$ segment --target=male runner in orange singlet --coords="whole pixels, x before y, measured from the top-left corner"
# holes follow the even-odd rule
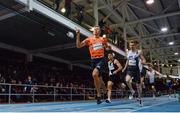
[[[77,48],[81,48],[85,46],[88,46],[89,48],[90,53],[91,57],[92,66],[93,70],[92,72],[92,76],[94,80],[94,84],[97,92],[97,104],[101,104],[103,102],[101,101],[100,88],[101,84],[100,79],[100,75],[103,70],[103,69],[105,65],[105,49],[110,49],[107,43],[107,38],[101,37],[100,36],[100,30],[99,26],[95,26],[93,30],[93,35],[87,38],[81,42],[80,39],[80,31],[78,28],[76,31],[77,34],[76,43]]]

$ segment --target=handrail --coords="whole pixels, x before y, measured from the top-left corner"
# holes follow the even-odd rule
[[[30,102],[36,102],[37,99],[44,101],[43,99],[45,98],[45,100],[50,99],[52,100],[53,99],[55,103],[59,98],[64,98],[64,99],[72,101],[73,99],[84,100],[95,99],[96,94],[95,92],[95,88],[87,88],[69,87],[59,87],[55,86],[37,85],[19,84],[18,84],[0,83],[0,87],[1,86],[4,88],[3,86],[7,86],[5,88],[5,92],[0,93],[0,97],[5,96],[4,99],[4,100],[10,104],[11,103],[12,103],[13,98],[26,98],[22,101],[26,101],[26,99],[29,99],[32,101]],[[37,87],[38,90],[34,90],[28,91],[29,92],[24,91],[24,87],[29,87],[33,88]],[[117,98],[118,98],[117,93],[121,92],[117,90],[113,90],[112,93],[112,97]],[[23,87],[23,88],[14,92],[13,93],[13,88],[18,88],[18,87]],[[49,87],[50,88],[53,90],[48,90]],[[49,97],[44,97],[44,96],[48,96]],[[15,86],[19,86],[17,87],[13,87]],[[47,89],[44,89],[44,88],[48,88]],[[124,94],[126,94],[125,92]]]
[[[87,88],[69,87],[59,87],[55,86],[37,85],[36,85],[18,84],[0,83],[0,86],[9,86],[4,88],[7,91],[0,93],[0,97],[2,98],[3,96],[4,101],[10,103],[8,104],[12,103],[13,98],[21,98],[25,99],[24,102],[27,99],[31,99],[29,100],[34,103],[35,102],[45,101],[49,100],[49,99],[55,102],[59,100],[57,99],[63,99],[72,101],[73,99],[80,100],[84,100],[95,99],[96,94],[95,91],[96,91],[95,88]],[[115,99],[128,97],[128,90],[112,90],[112,98],[114,98]],[[19,88],[13,86],[25,87],[29,86],[32,88],[38,87],[38,90],[33,90],[26,92],[23,88],[20,90],[16,90],[20,92],[13,92],[13,88]],[[149,92],[145,92],[144,96],[147,97],[152,96],[152,94],[149,90]],[[166,92],[161,92],[160,95],[164,95],[167,94],[167,90]],[[53,90],[47,90],[50,88]],[[40,91],[40,88],[43,88],[43,90],[41,89]],[[44,90],[44,88],[47,88],[47,89]],[[64,89],[68,89],[69,90],[64,90]],[[134,95],[137,96],[137,93]],[[176,93],[175,91],[174,94]],[[102,89],[101,90],[102,92]]]
[[[38,87],[52,88],[60,88],[64,89],[67,88],[65,89],[70,88],[83,89],[87,89],[91,90],[89,89],[94,90],[94,88],[85,88],[71,87],[60,87],[54,86],[40,85],[35,85],[21,84],[14,84],[4,83],[0,83],[0,85],[5,85],[18,86],[30,86],[35,87],[33,86]]]

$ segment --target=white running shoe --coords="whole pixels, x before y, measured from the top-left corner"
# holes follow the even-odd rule
[[[153,95],[153,99],[156,99],[156,97],[157,96]]]
[[[129,95],[129,99],[132,100],[133,98],[133,96],[135,92],[134,90],[130,92],[132,93]]]
[[[110,99],[106,99],[106,103],[111,103],[111,100]]]

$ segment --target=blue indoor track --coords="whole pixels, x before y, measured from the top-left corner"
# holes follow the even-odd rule
[[[143,103],[144,101],[144,106],[142,107],[139,106],[138,103],[135,99],[133,100],[124,99],[116,100],[112,100],[112,103],[109,104],[104,102],[102,104],[98,105],[97,106],[96,101],[86,101],[66,102],[60,102],[48,103],[44,103],[24,104],[1,104],[0,107],[0,112],[180,112],[180,103],[178,100],[178,98],[168,98],[168,96],[164,96],[160,97],[156,97],[156,99],[150,98],[144,98]]]

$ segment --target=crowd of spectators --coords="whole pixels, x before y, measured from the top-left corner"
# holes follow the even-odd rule
[[[1,55],[0,60],[0,83],[19,84],[17,85],[11,85],[11,93],[16,94],[46,94],[43,96],[36,96],[35,100],[34,101],[53,100],[54,98],[53,93],[57,94],[56,97],[57,100],[70,100],[72,95],[69,94],[81,94],[81,96],[72,96],[78,99],[91,98],[89,97],[84,97],[84,93],[88,94],[93,97],[94,91],[95,90],[86,90],[82,88],[94,88],[93,81],[90,70],[78,68],[76,67],[72,69],[74,70],[69,69],[67,65],[58,63],[44,59],[38,58],[34,58],[33,62],[27,62],[26,59],[25,55],[21,55],[21,57],[17,57],[19,53],[15,53],[9,52],[10,53],[5,53]],[[163,91],[167,91],[168,87],[165,78],[157,78],[156,81],[156,89],[161,92]],[[14,102],[24,102],[22,101],[32,102],[32,96],[22,95],[12,95],[11,97],[11,101]],[[0,93],[9,93],[9,86],[1,85],[0,86]],[[173,89],[176,90],[180,88],[179,85],[179,81],[176,79],[171,79],[173,82]],[[121,85],[116,85],[113,89],[121,91],[124,90],[128,91],[127,87],[123,89]],[[6,101],[7,103],[8,99],[8,96],[0,96],[0,102]],[[148,79],[145,79],[145,83],[146,87],[145,91],[150,91],[150,87],[148,85]],[[36,85],[34,86],[17,86],[20,85],[25,85],[23,84],[30,85]],[[105,84],[107,81],[107,75],[105,78]],[[4,51],[0,51],[2,54],[3,52]],[[39,85],[44,85],[40,87]],[[56,87],[55,89],[52,87]]]
[[[30,93],[43,94],[52,94],[54,93],[54,89],[51,87],[56,86],[57,87],[65,87],[61,89],[59,88],[55,89],[56,94],[70,94],[71,92],[70,92],[68,87],[73,87],[72,91],[72,93],[77,94],[79,94],[83,93],[83,90],[79,88],[85,88],[85,87],[89,88],[93,88],[93,84],[91,76],[87,72],[90,70],[83,70],[76,67],[73,70],[73,71],[68,68],[69,67],[64,65],[66,64],[60,64],[45,60],[38,60],[41,58],[37,58],[32,62],[26,62],[25,57],[23,55],[21,59],[16,58],[14,54],[13,58],[7,57],[13,55],[8,55],[7,52],[5,56],[5,54],[0,57],[0,84],[5,83],[22,85],[26,84],[27,85],[43,85],[47,86],[47,87],[42,87],[22,86],[16,86],[12,85],[11,88],[11,93],[20,94],[18,93],[26,94]],[[0,85],[0,93],[8,93],[9,91],[9,87],[4,85]],[[12,99],[12,101],[16,101],[20,99]],[[18,98],[20,97],[18,96],[12,96]],[[33,101],[28,99],[27,99],[27,101]],[[66,98],[62,98],[63,101]],[[1,102],[2,98],[0,98]],[[53,86],[49,87],[48,86]]]

